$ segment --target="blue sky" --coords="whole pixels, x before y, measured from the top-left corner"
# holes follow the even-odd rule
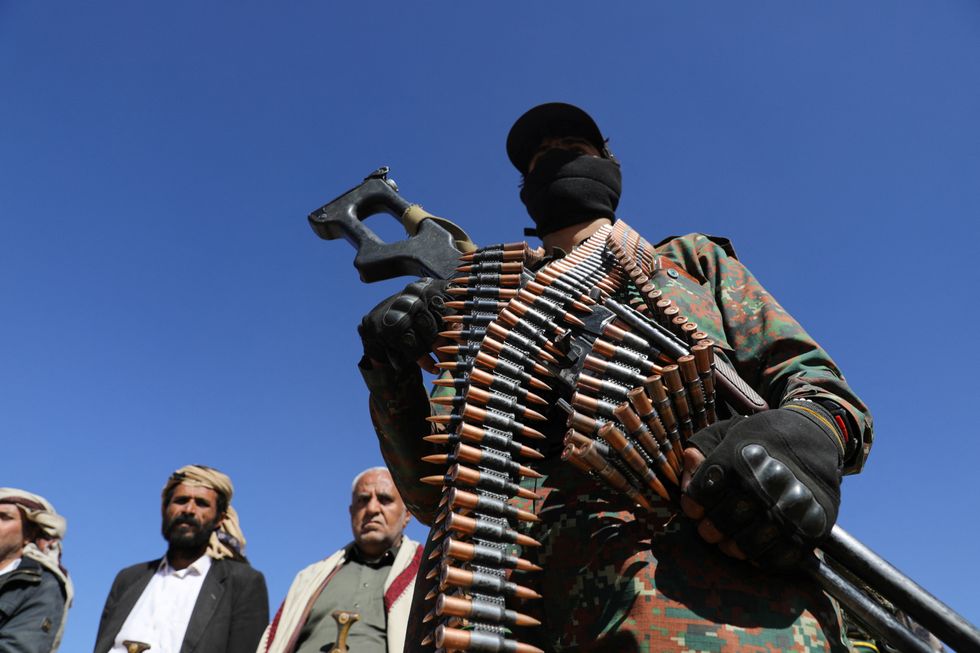
[[[317,239],[305,216],[380,165],[390,165],[404,196],[464,225],[478,243],[517,239],[528,224],[502,144],[512,120],[535,103],[558,100],[580,104],[598,120],[624,167],[624,192],[619,214],[651,239],[695,231],[730,236],[742,260],[828,350],[875,413],[878,438],[865,474],[846,480],[840,523],[974,622],[980,621],[978,534],[976,375],[980,362],[971,328],[978,320],[976,247],[980,209],[980,11],[974,2],[672,3],[496,3],[264,3],[0,2],[0,292],[5,312],[0,324],[0,485],[22,486],[46,495],[70,519],[65,558],[79,590],[62,650],[90,651],[104,598],[118,568],[161,555],[158,493],[170,471],[190,461],[214,465],[231,474],[252,562],[267,575],[274,610],[297,570],[348,542],[348,483],[359,470],[381,462],[355,363],[361,351],[355,328],[362,314],[408,280],[361,285],[347,244]],[[393,221],[378,230],[396,236]]]

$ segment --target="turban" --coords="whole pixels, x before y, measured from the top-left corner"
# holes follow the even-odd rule
[[[246,541],[240,527],[237,513],[231,505],[234,488],[229,477],[216,469],[201,465],[187,465],[174,472],[169,478],[162,492],[162,508],[165,512],[168,500],[174,489],[181,484],[212,489],[221,497],[226,505],[225,514],[218,527],[210,536],[207,554],[215,559],[229,558],[243,560]]]
[[[65,610],[59,630],[55,637],[53,651],[57,649],[63,633],[68,609],[72,603],[74,591],[73,585],[66,569],[61,565],[62,541],[66,533],[67,523],[65,518],[57,513],[53,505],[42,496],[15,488],[0,488],[0,504],[12,504],[19,508],[27,521],[35,527],[34,540],[25,545],[21,556],[35,560],[56,577],[62,586],[65,594]]]

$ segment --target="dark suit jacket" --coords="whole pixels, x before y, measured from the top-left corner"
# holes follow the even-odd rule
[[[245,563],[224,559],[214,560],[205,578],[187,628],[180,653],[254,653],[269,619],[267,589],[263,575]],[[108,595],[100,622],[94,653],[106,653],[112,648],[115,637],[159,566],[160,559],[130,566],[119,572]]]

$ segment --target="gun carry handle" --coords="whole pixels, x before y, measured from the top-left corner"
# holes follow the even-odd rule
[[[329,240],[343,238],[353,245],[357,251],[354,262],[362,281],[368,283],[403,276],[427,276],[443,279],[451,278],[462,254],[454,245],[453,235],[433,220],[423,220],[416,234],[401,241],[386,243],[363,222],[368,218],[379,213],[388,213],[401,221],[406,212],[412,205],[399,195],[393,181],[386,179],[388,168],[383,166],[367,177],[361,184],[309,214],[310,227],[322,238]]]

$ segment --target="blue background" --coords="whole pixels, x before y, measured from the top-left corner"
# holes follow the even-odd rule
[[[596,117],[623,164],[625,189],[619,214],[650,238],[697,231],[731,236],[743,261],[830,352],[875,413],[878,439],[865,474],[846,480],[840,523],[973,621],[980,621],[976,415],[977,221],[980,209],[980,12],[975,2],[667,3],[495,3],[21,2],[0,0],[0,298],[0,485],[23,486],[47,496],[70,521],[65,558],[78,590],[62,651],[90,651],[104,598],[118,568],[160,555],[159,492],[170,471],[192,461],[218,466],[232,476],[251,561],[267,575],[274,610],[297,570],[348,542],[348,483],[359,470],[381,462],[355,363],[361,348],[354,328],[363,313],[407,281],[360,285],[347,244],[317,239],[305,215],[382,165],[390,165],[404,196],[464,225],[478,243],[515,240],[528,224],[502,144],[512,120],[535,103],[558,100],[580,104]],[[397,237],[395,221],[378,217],[380,233]]]

